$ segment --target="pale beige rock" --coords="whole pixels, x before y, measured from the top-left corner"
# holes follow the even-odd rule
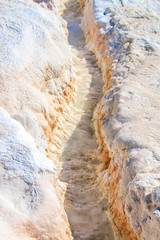
[[[60,126],[57,133],[57,137],[59,140],[64,136],[66,137],[59,142],[62,148],[59,160],[60,161],[58,170],[59,172],[59,179],[67,184],[65,197],[65,208],[74,240],[89,240],[93,239],[100,240],[114,240],[113,232],[105,210],[107,200],[101,198],[102,192],[98,185],[97,178],[96,168],[99,164],[98,153],[94,132],[92,119],[94,110],[96,105],[99,101],[103,94],[102,92],[103,84],[102,76],[99,68],[98,68],[95,56],[92,52],[85,49],[85,39],[82,31],[80,27],[80,16],[81,18],[80,6],[76,0],[62,0],[63,6],[62,15],[67,22],[69,37],[68,39],[73,53],[73,64],[75,75],[76,96],[73,103],[69,104],[71,110],[67,119],[66,127],[64,130],[64,125]]]
[[[0,232],[0,239],[14,240],[23,239],[40,239],[44,240],[51,239],[71,239],[66,217],[63,207],[63,197],[61,187],[57,180],[54,164],[42,154],[36,147],[34,140],[24,129],[21,124],[14,120],[9,115],[4,109],[0,108],[0,180],[0,209],[1,207],[0,220],[1,225]]]
[[[51,141],[51,137],[53,130],[56,126],[60,112],[61,105],[65,105],[65,101],[71,96],[72,92],[71,88],[72,78],[72,59],[65,34],[60,21],[60,18],[54,15],[51,11],[47,11],[40,7],[38,4],[31,1],[6,1],[0,0],[1,8],[1,37],[0,42],[1,46],[0,59],[0,104],[14,116],[20,115],[16,118],[21,120],[22,125],[26,114],[31,115],[34,119],[38,120],[37,126],[41,126],[47,138],[47,142]]]
[[[159,36],[160,32],[160,2],[158,1],[94,1],[88,1],[83,1],[84,13],[82,24],[86,37],[88,48],[94,51],[96,55],[103,72],[103,77],[106,84],[103,90],[105,94],[97,108],[95,115],[95,125],[97,137],[97,141],[102,151],[102,160],[105,162],[99,168],[99,178],[104,194],[109,193],[109,202],[107,210],[115,230],[116,239],[151,239],[155,240],[160,238],[159,196],[159,189],[160,183],[159,178],[160,142],[159,132],[160,126],[159,122],[160,118],[159,103],[160,105],[159,86],[160,40]]]
[[[101,81],[101,76],[91,52],[84,50],[84,39],[79,26],[79,18],[75,4],[73,14],[70,6],[67,13],[65,4],[75,3],[75,1],[55,1],[51,0],[43,1],[5,0],[0,0],[0,12],[1,28],[0,43],[1,47],[0,58],[0,105],[10,113],[11,117],[4,109],[0,108],[0,205],[1,209],[0,220],[0,239],[23,240],[39,239],[44,240],[65,240],[72,239],[65,212],[63,208],[64,192],[64,185],[58,181],[54,165],[45,155],[45,151],[57,164],[61,179],[67,183],[66,199],[65,205],[74,237],[84,239],[113,239],[112,231],[104,211],[105,205],[115,231],[115,239],[159,239],[160,202],[159,161],[160,157],[159,134],[159,74],[158,65],[160,61],[159,50],[159,13],[160,5],[158,1],[136,1],[128,0],[118,1],[114,0],[80,1],[84,8],[82,24],[86,37],[87,47],[95,53],[102,71],[105,83],[104,90],[105,94],[96,109],[94,119],[99,150],[97,150],[91,125],[92,111],[99,98],[101,85],[96,80]],[[75,36],[69,37],[69,41],[72,46],[72,53],[69,48],[66,37],[66,23],[59,15],[64,10],[68,19],[68,25]],[[95,169],[101,156],[103,162],[98,169],[99,183],[103,191],[104,198],[108,197],[108,206],[101,198],[101,192],[98,187]],[[74,104],[69,105],[74,91],[74,82],[72,64],[72,54],[77,86],[79,90]],[[62,151],[61,164],[56,162]],[[73,107],[71,114],[69,108]]]
[[[62,26],[63,20],[58,16],[54,15],[54,11],[45,10],[39,5],[30,0],[26,1],[20,0],[7,1],[0,0],[0,19],[1,25],[0,44],[1,48],[0,55],[0,150],[0,206],[1,210],[0,215],[0,240],[7,240],[52,240],[68,240],[72,239],[67,218],[63,206],[64,195],[65,187],[58,181],[56,171],[52,161],[45,156],[46,152],[51,155],[50,146],[55,131],[58,123],[59,116],[66,112],[66,107],[72,98],[73,92],[73,83],[72,60],[71,52],[68,45],[66,35]]]
[[[60,7],[60,3],[59,1],[51,0],[32,0],[35,2],[39,4],[41,4],[39,5],[45,9],[52,11],[53,13],[58,15],[59,13]]]

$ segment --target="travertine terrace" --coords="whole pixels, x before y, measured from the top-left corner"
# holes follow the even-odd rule
[[[159,110],[160,103],[159,90],[160,72],[158,68],[160,61],[160,53],[159,49],[160,39],[160,21],[159,17],[160,9],[160,1],[86,1],[81,3],[83,7],[83,17],[82,24],[85,35],[88,48],[95,53],[102,71],[105,84],[104,89],[104,96],[101,100],[94,114],[94,118],[97,140],[98,145],[102,152],[102,160],[104,163],[99,168],[99,179],[103,192],[108,194],[109,200],[107,211],[110,219],[114,228],[116,239],[155,239],[160,238],[160,230],[159,226],[160,222],[159,207],[160,194],[159,189],[160,184],[159,175],[160,146],[159,143]]]
[[[0,0],[0,132],[0,240],[142,240],[151,240],[160,239],[160,112],[159,84],[160,80],[160,1],[156,0],[36,0]]]
[[[0,148],[0,204],[1,208],[0,221],[0,239],[5,240],[13,239],[14,240],[19,239],[23,240],[38,239],[48,240],[49,239],[71,239],[71,236],[67,217],[63,208],[63,196],[64,188],[57,178],[56,170],[52,160],[51,146],[53,131],[57,129],[59,116],[67,111],[68,103],[72,97],[73,93],[72,87],[74,80],[72,66],[72,59],[66,36],[63,29],[64,21],[49,10],[44,9],[36,3],[32,1],[15,0],[11,1],[7,0],[0,0],[0,19],[1,25],[0,44],[1,48],[0,55],[0,102],[1,106],[0,115],[0,139],[1,143]],[[50,156],[49,160],[46,156]]]

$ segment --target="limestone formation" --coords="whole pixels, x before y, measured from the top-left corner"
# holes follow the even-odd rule
[[[160,0],[23,0],[0,0],[0,151],[0,240],[114,240],[151,240],[160,239],[160,133],[160,98],[159,94],[160,86],[160,72],[159,68],[160,58]]]
[[[72,92],[71,87],[71,83],[73,79],[72,74],[72,59],[71,54],[64,31],[59,18],[50,11],[46,11],[37,4],[30,1],[6,1],[0,0],[1,14],[1,37],[0,68],[1,69],[0,74],[1,85],[0,90],[0,101],[1,105],[20,121],[26,128],[30,128],[30,133],[35,135],[29,125],[35,126],[34,120],[38,122],[36,127],[41,126],[47,138],[47,142],[51,141],[52,130],[56,127],[58,117],[64,106],[67,98],[68,100]],[[40,128],[39,135],[42,132]],[[42,140],[45,137],[41,135]],[[28,113],[32,118],[28,117]]]
[[[33,239],[46,240],[53,239],[60,240],[65,239],[70,240],[71,236],[67,218],[63,207],[64,191],[64,186],[58,181],[56,170],[51,160],[45,156],[48,155],[52,156],[50,149],[50,145],[52,141],[52,136],[57,127],[59,115],[66,111],[66,106],[72,97],[73,93],[71,83],[73,82],[72,61],[71,52],[68,45],[66,36],[62,24],[64,21],[52,11],[43,9],[40,5],[32,1],[14,0],[0,0],[0,19],[1,25],[0,44],[1,48],[0,55],[0,157],[0,206],[1,210],[0,215],[0,239],[5,240],[25,240]]]
[[[160,239],[159,192],[160,180],[159,175],[160,145],[159,142],[159,131],[160,127],[159,122],[160,108],[159,85],[159,76],[160,72],[158,68],[160,61],[160,40],[159,36],[160,32],[160,1],[115,1],[101,1],[103,0],[93,1],[88,0],[82,3],[84,7],[83,14],[83,29],[85,33],[88,48],[95,52],[103,73],[103,78],[105,82],[104,92],[104,96],[97,107],[94,118],[97,138],[97,142],[102,152],[102,159],[104,163],[99,168],[99,180],[104,193],[109,193],[109,202],[107,208],[108,213],[114,227],[116,239]]]
[[[0,231],[0,239],[12,240],[23,239],[40,239],[44,240],[51,239],[70,239],[70,233],[68,228],[64,210],[63,209],[62,201],[60,198],[61,195],[59,186],[57,182],[55,168],[52,162],[48,159],[37,149],[33,138],[28,134],[20,123],[10,117],[9,115],[4,109],[0,108],[0,188],[0,206],[1,210],[0,215],[0,222],[1,226]]]

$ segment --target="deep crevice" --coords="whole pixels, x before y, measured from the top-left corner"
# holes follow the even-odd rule
[[[67,186],[65,198],[65,208],[69,221],[74,240],[109,240],[114,239],[110,223],[106,214],[107,199],[102,199],[102,194],[97,181],[96,167],[100,164],[99,155],[100,154],[96,144],[92,119],[94,110],[97,104],[100,100],[102,96],[103,83],[101,71],[98,67],[95,55],[91,52],[85,49],[85,39],[80,26],[81,21],[80,6],[75,0],[71,0],[65,3],[65,8],[62,16],[67,22],[69,35],[68,39],[73,52],[74,68],[76,79],[77,96],[71,109],[71,117],[72,121],[66,123],[66,128],[69,133],[67,137],[63,141],[63,151],[60,158],[62,165],[62,169],[58,176],[60,180],[67,183]]]

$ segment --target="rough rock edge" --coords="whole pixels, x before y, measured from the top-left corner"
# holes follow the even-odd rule
[[[59,25],[62,25],[63,29],[59,26],[59,34],[58,38],[64,41],[64,44],[61,44],[61,50],[64,45],[67,51],[65,59],[65,52],[63,52],[64,56],[58,55],[57,62],[55,59],[55,63],[58,62],[59,58],[63,57],[64,67],[68,57],[67,69],[63,69],[62,68],[63,72],[58,72],[58,80],[55,75],[54,70],[50,68],[55,66],[46,66],[46,70],[42,68],[42,71],[38,70],[39,71],[37,75],[42,72],[44,76],[40,76],[37,82],[40,81],[44,85],[39,89],[34,83],[30,83],[30,79],[28,79],[26,90],[22,85],[16,92],[14,88],[15,93],[9,94],[10,88],[9,87],[2,93],[6,96],[1,96],[3,104],[1,102],[1,106],[2,106],[11,113],[12,117],[21,123],[25,128],[35,139],[38,148],[45,154],[45,149],[47,152],[47,156],[54,161],[55,157],[54,158],[55,153],[52,149],[53,144],[54,140],[53,137],[57,137],[57,130],[61,122],[62,116],[65,120],[69,110],[68,105],[72,100],[74,96],[75,92],[74,85],[74,76],[72,70],[72,57],[68,42],[65,36],[64,32],[67,32],[66,27],[66,22],[59,16],[58,7],[58,2],[47,11],[48,7],[47,3],[54,3],[54,1],[52,0],[43,1],[45,11],[40,8],[37,3],[33,3],[31,0],[27,2],[29,3],[24,3],[28,11],[27,13],[26,22],[28,21],[29,13],[33,8],[33,16],[31,14],[31,19],[37,11],[41,18],[44,17],[44,19],[48,17],[50,22],[51,18],[52,20],[49,26],[42,22],[40,27],[38,24],[41,24],[36,22],[37,18],[33,19],[35,20],[34,26],[38,28],[42,27],[42,31],[46,29],[47,34],[50,30],[49,27],[57,21]],[[28,106],[30,103],[23,101],[23,97],[19,96],[21,92],[26,91],[24,95],[24,99],[26,99],[27,91],[27,87],[32,89],[35,87],[34,91],[34,100],[32,100],[36,102],[33,106]],[[25,74],[27,75],[29,71],[33,72],[33,76],[35,71],[33,63],[31,66],[27,68],[26,73],[20,72],[18,67],[15,80],[20,77],[20,74]],[[39,65],[44,58],[44,62],[46,61],[44,57],[49,58],[45,51],[44,55],[40,55],[38,64],[36,61],[35,67],[43,67]],[[8,30],[12,31],[14,19],[15,16],[15,20],[17,23],[17,18],[18,12],[13,16],[11,11],[11,17],[12,21],[9,26]],[[38,39],[37,47],[35,53],[41,46],[41,40]],[[21,26],[23,22],[23,14],[22,17],[19,13],[21,19],[20,26],[18,30],[21,31]],[[4,72],[4,81],[7,85],[6,76],[6,72],[9,72],[9,70]],[[20,1],[17,9],[22,5],[23,1]],[[53,39],[54,41],[54,33],[53,28],[52,31]],[[52,51],[54,51],[53,40],[51,43],[53,48]],[[52,83],[55,78],[56,86]],[[40,94],[42,99],[42,104],[39,98]],[[15,98],[17,106],[13,107],[13,103],[15,106]],[[40,103],[42,106],[39,112],[39,108]],[[32,75],[27,78],[34,78]],[[31,94],[29,99],[33,99]],[[56,11],[57,15],[58,16],[54,16]],[[18,81],[22,82],[21,79],[18,79]],[[22,99],[22,103],[21,103],[19,99]],[[7,37],[8,32],[5,36],[7,39]],[[13,51],[15,46],[12,46]],[[55,43],[57,43],[57,39],[56,38]],[[20,102],[22,106],[19,107]],[[16,68],[20,65],[17,64]],[[24,78],[26,81],[26,75]],[[38,31],[37,35],[40,33]],[[0,3],[3,4],[3,1]],[[59,52],[56,54],[60,54]],[[10,77],[8,81],[9,83]],[[38,100],[38,104],[36,101]],[[15,85],[16,87],[16,80]]]
[[[17,182],[22,180],[18,180],[20,179],[24,180],[24,184],[33,184],[29,182],[33,180],[35,181],[34,177],[32,177],[28,180],[27,178],[30,178],[30,176],[26,174],[26,176],[23,176],[23,170],[24,170],[24,173],[28,171],[32,173],[35,169],[36,178],[40,179],[36,181],[42,185],[44,186],[42,187],[41,185],[41,189],[45,188],[44,192],[47,191],[49,192],[53,189],[51,188],[55,189],[55,197],[57,201],[57,202],[52,201],[52,203],[50,206],[53,210],[49,209],[56,215],[54,219],[53,218],[53,217],[50,213],[50,211],[48,211],[49,214],[46,213],[44,219],[48,217],[47,221],[43,224],[43,219],[41,215],[36,223],[36,218],[35,220],[35,225],[38,225],[39,222],[41,226],[36,228],[40,228],[44,226],[44,231],[46,230],[45,236],[40,237],[42,233],[43,235],[43,231],[39,230],[39,233],[34,236],[37,239],[47,239],[51,237],[59,239],[65,238],[66,239],[71,239],[71,236],[70,231],[68,225],[68,221],[62,205],[64,197],[63,195],[64,187],[61,183],[57,181],[56,176],[52,176],[55,174],[47,174],[46,178],[50,180],[46,180],[47,185],[49,190],[47,190],[42,182],[46,179],[43,173],[44,172],[53,172],[48,169],[45,171],[45,167],[43,170],[43,167],[48,164],[49,162],[52,167],[53,165],[49,159],[48,159],[43,155],[39,153],[34,144],[34,141],[30,141],[31,139],[34,140],[29,135],[27,144],[31,144],[31,148],[36,149],[36,156],[33,156],[34,160],[38,162],[36,163],[42,165],[42,169],[39,165],[39,170],[38,167],[34,165],[29,165],[27,169],[24,169],[22,169],[26,167],[22,165],[26,163],[24,163],[24,159],[25,153],[23,157],[23,153],[22,155],[22,159],[23,163],[22,162],[21,166],[17,166],[11,163],[9,167],[9,161],[3,162],[5,168],[7,173],[8,168],[9,168],[11,172],[8,173],[10,179],[11,175],[12,170],[13,172],[13,178],[15,178],[17,187],[17,191],[19,191],[19,186]],[[53,126],[54,124],[53,123],[55,119],[50,119],[45,116],[49,126],[45,128],[43,128],[45,132],[48,142],[49,146],[48,148],[48,152],[50,151],[50,147],[52,144],[53,139],[52,136],[59,123],[60,120],[61,123],[61,117],[68,113],[68,105],[72,98],[74,94],[74,76],[65,87],[66,88],[61,90],[63,90],[62,94],[56,99],[57,101],[58,102],[54,103],[56,114],[57,121],[55,126]],[[59,227],[63,224],[63,229],[58,232],[60,233],[57,233],[59,228],[56,229],[56,231],[52,225],[50,230],[46,228],[50,226],[45,226],[45,223],[48,224],[49,220],[53,221],[53,224],[55,227],[61,219],[61,223]],[[23,116],[17,111],[16,113],[11,116],[20,122],[21,122],[21,118],[24,117],[24,119],[22,119],[22,125],[25,125],[25,116],[27,119],[29,115]],[[56,208],[56,203],[62,206],[59,210],[57,206],[57,211],[59,211],[58,215],[54,209],[54,205]],[[24,131],[23,127],[16,121],[12,119],[12,123],[16,122],[15,123],[20,126],[20,129],[23,133]],[[52,200],[52,194],[49,193],[50,196],[47,199],[47,193],[46,196],[46,203],[48,200],[48,202]],[[31,199],[31,203],[32,202],[36,201],[36,198],[33,194],[33,199]],[[32,235],[32,230],[31,228],[31,232],[28,226],[28,232]],[[54,221],[56,221],[56,217],[58,217],[57,223],[54,225]],[[11,210],[13,213],[13,216],[10,217],[14,219],[14,208],[13,211]],[[55,236],[53,232],[51,236],[50,236],[50,232],[55,231],[55,232]],[[16,133],[16,129],[13,129],[13,133]],[[3,208],[3,198],[1,202]],[[60,17],[59,20],[63,22],[63,21]],[[6,211],[10,211],[10,209],[6,209]],[[65,236],[61,234],[64,232]],[[41,209],[38,210],[42,213]],[[30,217],[29,215],[29,220],[26,221],[30,221]],[[7,121],[6,117],[4,121]],[[31,151],[32,155],[34,151]],[[19,173],[19,176],[15,175]],[[33,224],[32,223],[34,229],[34,222]],[[24,231],[26,231],[25,228],[24,226]],[[5,208],[5,203],[4,205],[4,210]],[[24,219],[24,224],[26,224]],[[9,191],[9,188],[6,190]],[[23,219],[20,220],[23,222]],[[1,237],[4,234],[2,233]],[[33,116],[33,120],[34,122],[34,118]],[[47,132],[49,129],[49,133]],[[22,139],[18,140],[22,141]],[[3,221],[1,224],[3,225]],[[4,239],[6,236],[5,234]],[[23,134],[20,137],[22,137]],[[52,158],[52,156],[49,157]],[[39,125],[38,128],[40,127]],[[2,133],[3,135],[3,130]],[[5,135],[5,130],[4,133]],[[27,132],[26,135],[27,137]],[[13,148],[14,150],[14,145]],[[15,163],[16,165],[16,160]],[[26,165],[28,164],[27,162]],[[2,172],[3,174],[3,169]],[[3,193],[3,188],[2,191]],[[34,190],[33,193],[34,195]],[[31,195],[32,197],[32,192]]]
[[[71,111],[70,106],[70,104],[73,100],[76,95],[75,84],[75,79],[74,72],[71,80],[68,85],[67,84],[64,90],[63,89],[63,93],[57,100],[57,104],[55,104],[55,108],[57,112],[56,123],[56,124],[52,130],[52,135],[48,140],[47,157],[49,157],[53,161],[57,168],[59,165],[58,159],[60,156],[62,150],[61,147],[62,141],[66,134],[65,124],[68,119],[69,121],[69,114],[67,114]],[[61,17],[63,10],[64,7],[62,2],[61,1],[49,0],[32,0],[36,3],[37,3],[43,8],[50,11],[54,14],[58,16],[63,28],[67,38],[68,38],[68,33],[67,24],[65,20]],[[69,43],[67,42],[68,43],[68,47],[69,47]]]
[[[159,185],[158,162],[160,158],[158,149],[159,149],[158,137],[154,128],[154,123],[159,130],[158,118],[158,105],[159,97],[155,89],[159,86],[154,86],[150,95],[150,86],[144,78],[149,78],[149,74],[155,75],[151,62],[155,65],[156,74],[158,74],[158,69],[156,64],[159,60],[158,41],[154,45],[152,41],[148,41],[147,37],[134,35],[125,22],[120,23],[120,19],[116,18],[116,10],[120,11],[124,7],[127,12],[124,2],[120,1],[117,10],[115,1],[107,1],[108,7],[104,8],[104,15],[110,14],[107,23],[101,18],[97,17],[101,12],[104,2],[99,0],[96,7],[96,1],[79,1],[83,9],[82,27],[85,34],[87,47],[95,53],[102,71],[105,84],[104,89],[104,93],[109,89],[97,107],[94,116],[94,120],[96,132],[97,142],[102,152],[102,159],[104,163],[99,167],[99,178],[104,194],[108,194],[109,203],[107,207],[107,211],[115,231],[115,235],[116,239],[155,239],[160,236],[159,223],[160,225],[159,202],[160,197],[159,190]],[[152,126],[146,124],[143,137],[139,131],[142,127],[136,121],[141,121],[145,124],[147,117],[143,115],[132,124],[135,117],[137,104],[137,100],[132,101],[133,112],[127,119],[127,114],[125,114],[125,103],[122,109],[121,119],[122,118],[121,122],[115,117],[121,102],[126,102],[129,97],[129,91],[134,91],[141,96],[148,96],[144,106],[140,104],[140,111],[143,112],[144,107],[149,108],[155,101],[155,108],[149,110],[146,115],[152,118],[155,109],[156,118],[154,117]],[[133,18],[147,19],[150,28],[155,32],[154,26],[159,19],[158,14],[156,15],[158,8],[158,2],[151,3],[152,5],[151,9],[146,6],[144,11],[139,12],[144,6],[137,1],[137,12],[133,12]],[[123,131],[130,133],[128,138],[123,136]],[[141,72],[144,73],[146,70],[146,75],[142,76],[138,82]],[[153,138],[148,137],[153,130]],[[135,10],[133,2],[130,9]],[[152,141],[156,144],[155,149]],[[140,67],[145,70],[143,72]],[[126,125],[128,128],[122,127]],[[152,8],[155,8],[155,13]]]
[[[1,143],[0,162],[0,208],[1,206],[0,222],[3,227],[0,231],[0,239],[40,239],[44,240],[50,238],[55,239],[71,239],[71,235],[69,230],[68,221],[63,206],[63,201],[62,190],[61,190],[57,180],[55,168],[51,160],[46,158],[36,147],[35,142],[31,135],[27,133],[21,124],[9,116],[8,112],[1,108],[0,109],[0,145]],[[16,194],[14,193],[16,184]],[[61,225],[63,225],[63,229],[61,229]]]
[[[48,140],[47,157],[49,157],[54,163],[57,168],[61,167],[60,166],[59,162],[59,158],[62,152],[62,144],[63,140],[67,135],[66,126],[65,128],[66,124],[67,121],[71,121],[70,117],[71,105],[76,95],[75,84],[75,78],[74,67],[72,70],[72,77],[70,81],[66,86],[61,96],[57,98],[57,102],[55,105],[56,115],[57,115],[54,127],[51,132],[52,134],[50,138]],[[71,50],[73,59],[72,60],[72,67],[74,64],[74,59],[72,50],[70,48],[68,41],[68,35],[67,22],[63,19],[62,14],[65,7],[62,1],[48,0],[32,0],[36,3],[37,3],[43,8],[50,11],[54,14],[58,16],[59,20],[61,23],[65,34],[67,38],[67,40],[68,48]],[[64,185],[62,188],[65,189]]]

